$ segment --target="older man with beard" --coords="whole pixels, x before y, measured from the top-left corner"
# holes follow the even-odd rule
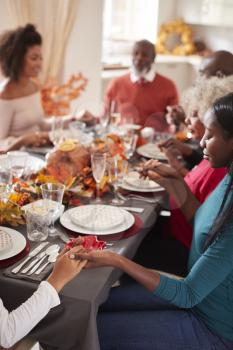
[[[165,113],[167,105],[176,105],[178,101],[178,96],[175,84],[169,79],[157,73],[155,67],[156,66],[154,62],[156,55],[154,44],[146,40],[141,40],[134,44],[132,55],[132,65],[130,69],[130,72],[112,81],[109,86],[106,93],[106,105],[109,106],[111,101],[115,101],[118,107],[118,110],[125,119],[131,122],[137,123],[143,126],[150,126],[154,127],[156,131],[168,131],[168,125],[165,118]]]

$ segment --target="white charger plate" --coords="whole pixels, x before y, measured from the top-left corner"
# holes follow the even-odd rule
[[[79,225],[73,223],[71,219],[72,212],[77,208],[74,208],[70,209],[63,213],[63,214],[60,219],[61,224],[66,228],[74,232],[85,234],[98,235],[107,235],[114,234],[125,231],[133,225],[135,221],[135,219],[133,215],[125,210],[117,207],[113,207],[117,210],[121,211],[124,217],[124,219],[122,223],[118,225],[108,229],[102,230],[87,229]]]
[[[124,220],[124,214],[119,210],[115,207],[108,205],[84,205],[76,208],[70,214],[71,221],[75,224],[89,230],[103,230],[110,229],[121,224]]]
[[[149,158],[161,160],[167,160],[167,159],[166,155],[162,152],[160,150],[156,144],[149,143],[144,145],[143,145],[137,148],[137,150],[136,150],[138,154],[144,157]]]
[[[26,240],[24,236],[19,232],[13,229],[6,227],[0,226],[0,230],[1,229],[7,232],[11,237],[13,244],[13,245],[10,249],[6,251],[0,252],[0,261],[3,260],[10,258],[18,254],[22,251],[23,251],[26,246]]]

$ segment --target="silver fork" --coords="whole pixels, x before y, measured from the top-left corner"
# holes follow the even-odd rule
[[[126,200],[131,199],[135,199],[143,201],[149,203],[155,203],[153,204],[157,203],[158,200],[156,198],[152,199],[153,198],[147,198],[139,195],[131,194],[124,195],[121,193],[117,192],[117,194],[119,197],[120,198],[126,201]]]

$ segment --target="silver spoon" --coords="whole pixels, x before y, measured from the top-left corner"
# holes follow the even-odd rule
[[[56,261],[58,255],[58,251],[57,253],[54,253],[50,255],[49,254],[48,261],[34,273],[37,275],[40,274],[45,268],[48,264],[53,263]]]
[[[51,255],[56,253],[57,255],[60,248],[59,245],[55,244],[50,246],[45,250],[43,257],[39,260],[39,262],[26,274],[29,275],[30,275],[34,273],[45,259],[47,256],[51,256]]]

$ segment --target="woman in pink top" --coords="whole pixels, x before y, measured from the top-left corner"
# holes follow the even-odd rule
[[[43,120],[44,113],[41,104],[39,88],[34,80],[38,75],[42,67],[42,54],[41,52],[42,38],[33,25],[28,24],[24,27],[20,27],[15,30],[8,31],[3,33],[0,38],[0,64],[1,70],[7,79],[2,86],[0,94],[0,122],[1,126],[0,135],[0,140],[6,139],[10,136],[14,137],[13,142],[9,149],[17,149],[24,145],[39,144],[46,142],[48,137],[47,133],[40,132],[40,130],[46,129]]]

